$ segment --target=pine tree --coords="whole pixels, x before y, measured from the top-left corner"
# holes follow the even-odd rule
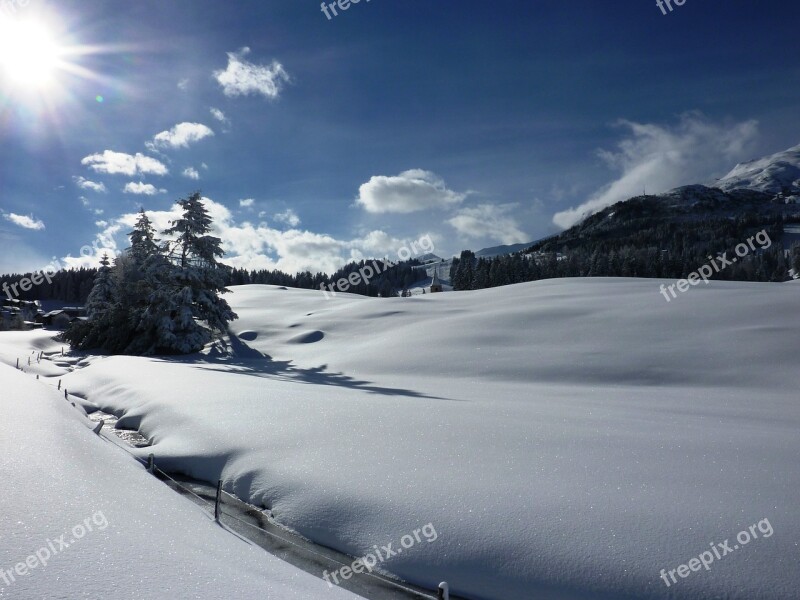
[[[454,290],[458,291],[471,289],[474,273],[474,262],[475,256],[473,252],[466,250],[462,251],[453,281]]]
[[[155,327],[157,349],[166,352],[188,353],[200,350],[214,335],[226,332],[229,322],[238,317],[220,295],[228,292],[223,283],[228,275],[228,268],[218,263],[216,259],[224,255],[219,238],[209,235],[212,221],[201,199],[201,195],[197,192],[178,202],[183,210],[182,218],[173,221],[163,235],[176,237],[165,244],[164,249],[173,268],[167,268],[156,259],[150,261],[146,277],[151,284],[152,294],[146,320]]]
[[[101,259],[100,264],[101,266],[95,278],[95,282],[86,302],[86,310],[88,318],[93,321],[101,321],[112,310],[117,298],[116,291],[116,287],[108,255],[104,254]]]
[[[137,222],[135,223],[133,231],[128,234],[131,242],[129,253],[139,266],[143,265],[147,259],[159,252],[158,242],[155,237],[155,230],[150,219],[141,207]]]

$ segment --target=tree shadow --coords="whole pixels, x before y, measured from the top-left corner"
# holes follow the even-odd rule
[[[291,361],[280,361],[249,346],[232,333],[226,339],[228,345],[224,346],[218,341],[207,355],[194,355],[182,357],[167,357],[153,358],[160,360],[194,365],[198,369],[232,373],[257,377],[308,384],[341,387],[384,396],[401,396],[442,400],[460,401],[455,399],[429,395],[409,389],[387,387],[375,385],[369,381],[357,379],[342,373],[328,371],[328,365],[310,368],[303,368],[296,365]]]

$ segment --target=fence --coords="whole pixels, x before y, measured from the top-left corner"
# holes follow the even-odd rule
[[[246,537],[264,549],[284,560],[299,567],[313,563],[337,569],[350,566],[352,561],[345,562],[345,556],[336,551],[320,547],[312,547],[312,542],[300,539],[296,541],[288,538],[289,533],[284,530],[282,535],[275,531],[281,529],[279,525],[273,523],[262,510],[241,500],[223,489],[222,480],[219,480],[213,494],[202,495],[195,490],[203,484],[182,482],[156,466],[155,454],[150,454],[147,460],[133,454],[124,444],[115,444],[144,467],[154,476],[182,495],[190,499],[206,511],[217,523]],[[433,600],[459,600],[450,596],[448,583],[443,582],[439,585],[436,596],[409,586],[380,573],[362,572],[361,577],[371,578],[373,588],[381,589],[381,598],[389,598],[394,590],[395,597],[409,597]],[[296,554],[305,555],[311,559],[293,561],[288,552],[280,552],[281,547],[291,547]],[[96,435],[101,434],[106,421],[100,420],[91,429]],[[64,387],[64,399],[72,405],[77,406],[70,398],[68,390]],[[32,355],[38,364],[44,357],[44,351]],[[250,523],[232,511],[252,518],[258,523]],[[59,378],[56,390],[62,390],[62,382]],[[271,540],[270,548],[264,545],[265,538]],[[305,568],[307,572],[318,576],[318,572]],[[25,371],[19,364],[17,358],[17,369]],[[28,356],[28,367],[32,364]],[[241,531],[236,531],[233,527],[238,527]],[[232,509],[226,511],[226,506]]]

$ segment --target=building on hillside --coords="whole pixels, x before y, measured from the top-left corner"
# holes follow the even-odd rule
[[[438,293],[443,292],[443,287],[439,278],[438,271],[438,266],[434,268],[434,272],[430,288],[430,293]]]
[[[21,312],[26,320],[34,320],[37,314],[41,313],[41,303],[38,301],[30,301],[8,298],[2,298],[0,301],[0,308],[4,310],[15,310]]]
[[[41,324],[47,327],[58,329],[66,329],[73,321],[80,320],[85,320],[85,309],[82,307],[62,307],[64,308],[51,311],[41,316]]]

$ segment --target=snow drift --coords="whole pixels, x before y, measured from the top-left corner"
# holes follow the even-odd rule
[[[584,279],[545,281],[468,293],[428,295],[405,299],[372,299],[341,294],[328,300],[319,292],[252,286],[237,287],[228,300],[239,316],[229,351],[181,359],[95,358],[64,378],[69,388],[105,409],[124,414],[122,422],[146,433],[161,466],[211,481],[224,478],[226,489],[255,504],[270,507],[280,522],[317,541],[359,557],[431,523],[439,536],[394,555],[383,566],[412,581],[431,587],[446,579],[454,592],[475,599],[546,598],[792,598],[800,584],[796,541],[800,536],[795,494],[800,483],[800,406],[796,390],[800,325],[797,284],[710,283],[666,303],[655,280]],[[660,571],[672,569],[766,517],[774,528],[774,536],[756,541],[667,588]]]

